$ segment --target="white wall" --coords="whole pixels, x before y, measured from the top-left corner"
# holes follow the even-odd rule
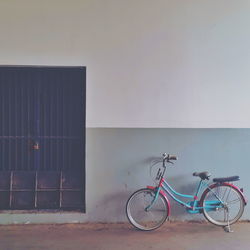
[[[0,64],[73,65],[87,65],[87,126],[92,127],[250,127],[250,118],[248,114],[250,86],[250,14],[250,0],[244,0],[90,0],[0,0]]]

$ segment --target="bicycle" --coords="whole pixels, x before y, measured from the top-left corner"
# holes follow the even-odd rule
[[[246,199],[243,194],[243,189],[240,189],[230,182],[239,181],[239,176],[233,176],[221,178],[214,178],[212,184],[208,184],[211,174],[208,172],[195,172],[192,176],[201,177],[195,195],[181,194],[174,190],[164,178],[164,175],[168,164],[175,164],[171,161],[177,160],[176,156],[164,153],[161,161],[163,166],[158,169],[156,179],[159,185],[153,186],[148,186],[133,193],[128,200],[126,206],[126,214],[129,221],[135,228],[145,231],[150,231],[158,228],[170,217],[170,203],[168,199],[167,194],[174,200],[181,205],[185,207],[187,212],[191,214],[202,213],[209,222],[215,225],[224,227],[227,232],[232,232],[229,226],[238,221],[241,217],[244,211],[244,208],[247,203]],[[186,198],[190,198],[188,202],[179,199],[175,196]],[[202,189],[204,190],[200,196],[200,200],[198,197]]]

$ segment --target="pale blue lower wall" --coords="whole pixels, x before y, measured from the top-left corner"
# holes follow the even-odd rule
[[[125,212],[125,204],[129,195],[137,189],[152,183],[149,173],[149,164],[152,159],[159,156],[164,152],[176,154],[179,158],[174,167],[169,169],[167,174],[169,181],[178,191],[192,193],[199,179],[191,175],[195,171],[202,171],[206,170],[212,173],[213,177],[236,175],[240,175],[241,180],[236,184],[244,188],[245,195],[249,198],[250,192],[250,129],[182,129],[136,128],[89,128],[87,131],[86,185],[87,202],[87,214],[73,213],[49,214],[45,213],[41,214],[12,214],[4,212],[0,216],[0,223],[57,223],[94,221],[111,222],[126,221]],[[203,219],[201,215],[192,216],[185,213],[183,207],[177,207],[175,203],[171,201],[173,206],[171,218],[182,220]],[[250,219],[250,209],[247,205],[246,207],[243,219]]]
[[[124,207],[129,194],[139,188],[143,187],[152,182],[149,173],[149,165],[152,159],[159,156],[165,152],[178,155],[179,158],[174,167],[169,168],[167,175],[170,182],[178,191],[183,192],[192,193],[198,182],[198,178],[191,176],[193,172],[206,170],[212,173],[212,177],[228,176],[233,175],[240,175],[241,180],[236,184],[244,188],[244,192],[248,198],[250,194],[250,129],[182,129],[136,128],[118,129],[111,128],[107,129],[88,129],[87,174],[87,199],[88,216],[90,220],[121,221],[125,220],[124,211]],[[170,201],[173,205],[172,214],[172,218],[177,219],[197,219],[204,218],[200,215],[194,217],[185,213],[183,207],[176,206],[175,202]],[[244,219],[250,219],[250,209],[247,205],[244,215]]]

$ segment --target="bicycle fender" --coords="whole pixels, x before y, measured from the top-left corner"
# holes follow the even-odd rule
[[[235,190],[236,188],[237,192],[238,190],[241,195],[246,206],[247,204],[247,200],[244,195],[242,191],[236,186],[230,183],[225,182],[223,183],[222,184],[233,187]],[[212,188],[216,186],[219,185],[218,183],[214,183],[208,187]],[[201,199],[199,200],[203,200],[202,199],[205,195],[205,193],[207,189],[203,192]]]
[[[230,186],[231,186],[239,191],[243,198],[245,205],[247,205],[247,200],[244,195],[242,190],[236,186],[230,183],[224,183],[227,184]]]
[[[167,214],[169,218],[170,214],[170,208],[171,210],[170,205],[170,203],[167,197],[163,191],[161,190],[160,192],[163,196],[165,199],[167,203],[168,209],[168,214]],[[148,189],[154,190],[158,187],[151,186],[147,186]]]

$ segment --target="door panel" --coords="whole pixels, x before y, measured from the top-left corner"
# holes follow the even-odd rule
[[[85,83],[86,73],[84,67],[0,67],[0,155],[0,175],[6,178],[0,178],[0,205],[0,209],[58,209],[85,209]],[[69,191],[72,195],[67,195]]]

